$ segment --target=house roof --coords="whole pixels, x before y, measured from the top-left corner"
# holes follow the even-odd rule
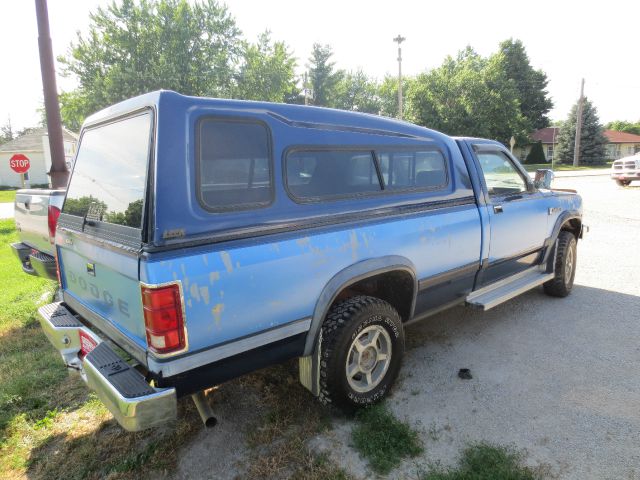
[[[542,143],[550,144],[554,142],[554,140],[557,142],[559,131],[559,127],[547,127],[538,130],[532,133],[531,136],[534,142],[540,141]]]
[[[47,128],[37,128],[26,134],[4,144],[0,145],[0,152],[25,152],[42,151],[42,136],[48,135]],[[77,135],[63,128],[63,140],[71,142],[77,142],[78,138]]]
[[[539,141],[544,144],[551,144],[555,141],[557,144],[560,127],[547,127],[538,130],[532,133],[531,137],[534,142]],[[640,143],[640,135],[612,130],[606,130],[603,132],[609,143]]]
[[[633,134],[629,133],[612,130],[605,130],[604,133],[610,143],[640,143],[640,135]]]

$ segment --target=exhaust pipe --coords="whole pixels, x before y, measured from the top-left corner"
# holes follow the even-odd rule
[[[203,390],[198,392],[191,395],[199,414],[205,426],[205,427],[209,428],[215,426],[217,422],[212,409]]]

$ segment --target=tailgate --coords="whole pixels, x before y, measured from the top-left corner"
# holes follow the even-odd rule
[[[51,204],[60,208],[65,194],[64,190],[53,190],[23,189],[16,192],[14,217],[16,222],[16,227],[21,242],[37,250],[53,255],[53,248],[49,240],[48,209],[51,200]]]
[[[60,246],[58,250],[65,301],[85,316],[98,327],[104,327],[103,321],[114,327],[140,348],[146,348],[146,337],[142,315],[142,308],[140,286],[138,279],[138,262],[137,255],[118,251],[98,246],[71,232],[62,231],[58,237]],[[78,303],[88,311],[79,308]]]

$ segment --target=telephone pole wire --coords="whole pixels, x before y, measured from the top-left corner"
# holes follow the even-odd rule
[[[584,81],[584,77],[581,82],[581,86],[580,95],[577,112],[576,127],[576,132],[574,148],[574,153],[573,166],[575,167],[579,166],[580,156],[580,148],[581,134],[583,119],[584,88],[585,79]]]
[[[398,59],[397,57],[399,67],[398,74],[398,117],[401,121],[403,118],[403,104],[402,81],[402,73],[401,64],[402,60],[401,49],[401,43],[407,39],[399,35],[392,40],[398,43]]]

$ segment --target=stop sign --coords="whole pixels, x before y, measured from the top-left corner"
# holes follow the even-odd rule
[[[27,172],[30,167],[30,162],[29,158],[22,154],[14,154],[9,160],[10,165],[11,169],[18,173],[22,174]]]

